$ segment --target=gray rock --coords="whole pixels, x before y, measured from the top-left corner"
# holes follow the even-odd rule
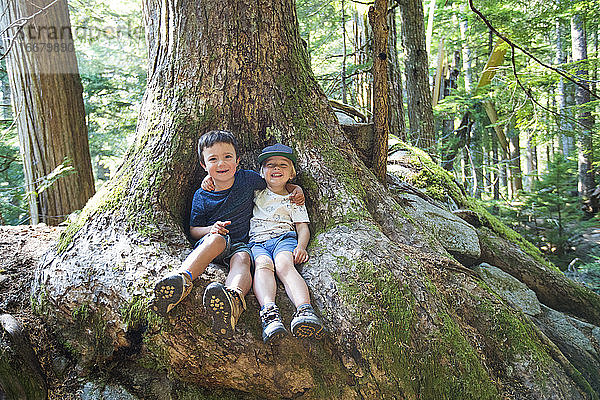
[[[478,259],[482,255],[476,230],[470,225],[460,218],[452,213],[430,203],[415,195],[404,193],[399,196],[411,202],[412,207],[405,207],[405,211],[414,219],[416,223],[438,240],[446,250],[464,264],[470,264]]]
[[[21,324],[12,316],[8,314],[4,314],[0,316],[0,386],[2,394],[7,397],[0,396],[0,397],[9,399],[38,400],[46,400],[48,395],[46,383],[38,361]]]
[[[130,394],[126,389],[121,386],[113,384],[108,384],[104,385],[96,382],[86,382],[80,392],[80,396],[81,400],[139,400],[138,398]]]
[[[352,125],[358,123],[353,118],[346,114],[342,112],[336,110],[335,114],[340,124],[348,125]]]
[[[600,392],[600,343],[598,339],[599,328],[586,322],[581,321],[542,305],[542,313],[532,319],[535,323],[557,346],[561,351],[590,384],[595,391]]]
[[[530,315],[535,316],[541,314],[541,305],[535,293],[524,284],[509,274],[496,267],[483,262],[474,269],[486,284],[492,288],[496,293],[512,306],[520,310],[524,313]]]

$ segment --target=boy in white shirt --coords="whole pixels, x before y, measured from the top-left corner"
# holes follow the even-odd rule
[[[261,173],[267,184],[267,189],[255,191],[253,216],[250,222],[250,239],[249,244],[255,264],[253,291],[261,307],[260,314],[263,330],[263,342],[270,343],[287,334],[275,302],[276,288],[275,273],[285,286],[286,292],[297,309],[291,323],[291,331],[295,337],[321,339],[324,332],[322,323],[315,313],[311,305],[309,292],[305,281],[295,268],[295,264],[305,263],[309,258],[306,249],[310,236],[308,224],[309,220],[305,206],[298,206],[290,202],[286,184],[297,175],[294,166],[296,158],[291,148],[280,143],[264,148],[258,159],[261,166]]]

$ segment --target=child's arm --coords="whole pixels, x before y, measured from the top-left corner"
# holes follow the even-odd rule
[[[206,191],[214,191],[215,189],[214,181],[210,175],[207,175],[203,180],[201,184],[201,188]]]
[[[301,187],[297,185],[289,183],[287,183],[286,186],[286,190],[291,193],[289,197],[291,202],[299,206],[300,206],[304,205],[305,201],[304,195],[303,191]]]
[[[210,233],[217,234],[226,235],[229,231],[224,227],[231,224],[231,221],[216,221],[213,225],[206,227],[196,227],[190,226],[190,234],[193,238],[197,240],[201,238]]]
[[[310,237],[310,233],[308,223],[303,222],[299,222],[294,224],[296,229],[298,240],[298,244],[296,248],[293,252],[294,262],[295,264],[299,264],[308,261],[309,257],[306,248],[308,244]]]

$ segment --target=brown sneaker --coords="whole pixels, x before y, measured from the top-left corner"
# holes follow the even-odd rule
[[[207,286],[203,298],[203,302],[206,309],[213,319],[212,332],[216,335],[226,338],[232,338],[238,320],[241,314],[246,309],[246,305],[243,295],[237,290],[231,289],[226,287],[220,283],[214,282]]]
[[[154,298],[151,300],[150,307],[156,313],[164,317],[179,303],[190,293],[193,287],[193,283],[188,274],[184,272],[180,272],[166,277],[160,280],[155,284],[154,291]]]

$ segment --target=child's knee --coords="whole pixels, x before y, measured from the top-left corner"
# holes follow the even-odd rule
[[[217,234],[208,234],[204,239],[201,244],[201,246],[207,249],[217,248],[221,250],[221,251],[224,250],[227,244],[226,238],[221,235]]]
[[[251,261],[251,257],[248,253],[244,251],[240,251],[232,255],[230,262],[230,269],[244,270],[250,271]]]
[[[257,272],[261,270],[267,270],[272,272],[276,271],[272,260],[269,258],[265,256],[259,256],[255,261],[255,272]]]

